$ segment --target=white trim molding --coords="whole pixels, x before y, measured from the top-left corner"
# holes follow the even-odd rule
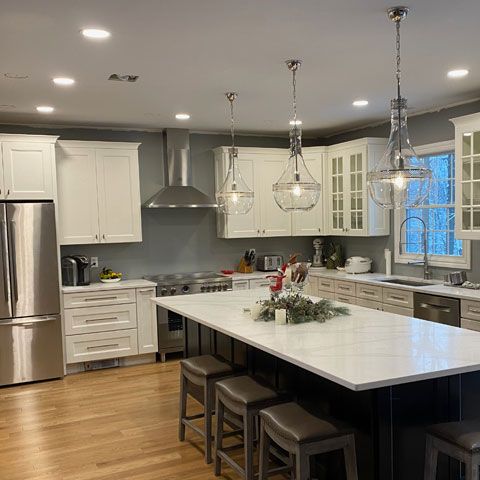
[[[463,255],[460,257],[445,255],[429,255],[429,264],[435,267],[452,268],[456,269],[460,268],[471,269],[471,242],[468,240],[463,240]],[[394,210],[394,259],[395,263],[407,264],[418,261],[423,259],[423,254],[408,254],[404,253],[400,254],[399,250],[400,238],[400,225],[404,218],[404,209]],[[444,152],[455,151],[455,140],[438,142],[415,147],[416,154],[423,156],[431,154],[438,154]]]

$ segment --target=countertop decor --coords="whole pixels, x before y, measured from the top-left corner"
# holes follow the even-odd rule
[[[287,310],[287,323],[304,323],[316,321],[322,323],[334,317],[344,315],[349,315],[350,311],[347,307],[339,306],[334,306],[332,301],[325,299],[321,299],[315,302],[308,297],[298,293],[292,293],[280,295],[272,295],[268,300],[261,300],[258,302],[262,308],[259,313],[258,320],[269,321],[275,320],[275,310]]]

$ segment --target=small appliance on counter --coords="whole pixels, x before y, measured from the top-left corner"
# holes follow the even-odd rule
[[[266,272],[275,271],[282,267],[283,263],[283,255],[267,254],[257,256],[256,266],[257,270]]]
[[[90,285],[90,263],[89,258],[83,255],[73,255],[71,256],[65,256],[61,258],[62,272],[62,285],[67,286],[81,286]]]
[[[325,267],[326,262],[325,253],[325,248],[326,246],[323,239],[321,238],[317,238],[313,240],[313,245],[315,252],[314,256],[313,257],[312,267],[318,267],[320,268]]]
[[[467,282],[467,276],[466,271],[455,271],[444,276],[445,285],[452,286],[460,286]]]
[[[345,272],[351,274],[357,274],[366,273],[370,272],[372,263],[372,259],[366,257],[354,256],[347,259],[345,263]]]

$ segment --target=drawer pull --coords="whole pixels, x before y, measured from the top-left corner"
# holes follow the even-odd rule
[[[329,283],[325,283],[321,282],[321,285],[327,287],[331,287],[331,284]]]
[[[363,293],[367,295],[375,295],[375,292],[371,290],[362,290]]]
[[[84,300],[85,302],[100,301],[113,300],[117,300],[118,297],[116,296],[113,296],[109,297],[104,297],[86,298]]]
[[[117,320],[120,318],[116,317],[105,317],[103,318],[99,318],[85,319],[85,320],[86,323],[90,322],[94,322],[110,320]]]
[[[394,295],[390,295],[389,297],[394,300],[402,301],[406,301],[406,298],[404,297],[402,297]]]
[[[141,293],[147,293],[152,291],[152,289],[139,289],[138,292]]]
[[[115,347],[119,347],[119,344],[117,343],[113,344],[108,344],[93,346],[87,346],[87,350],[97,349],[106,348]]]
[[[472,307],[469,307],[468,309],[470,312],[480,314],[480,309]]]
[[[347,287],[339,285],[338,288],[339,290],[350,291],[351,291],[351,288],[349,287]]]

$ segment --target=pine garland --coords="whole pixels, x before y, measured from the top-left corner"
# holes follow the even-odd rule
[[[258,319],[266,322],[275,320],[275,310],[279,309],[283,309],[287,310],[287,319],[288,323],[303,323],[315,321],[322,323],[334,317],[342,315],[350,315],[350,310],[346,307],[338,307],[334,306],[333,302],[327,299],[322,299],[318,302],[314,302],[309,298],[298,292],[280,296],[276,295],[271,295],[270,299],[257,302],[262,306]]]

